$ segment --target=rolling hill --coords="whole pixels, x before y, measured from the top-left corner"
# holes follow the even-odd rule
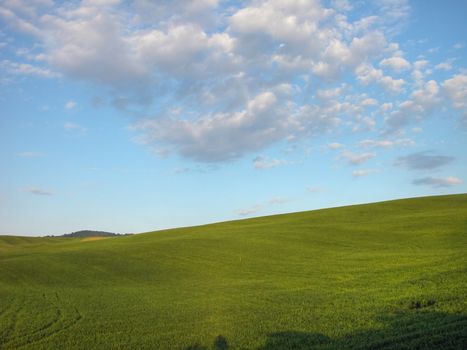
[[[400,200],[272,216],[127,236],[90,238],[40,238],[0,236],[0,349],[336,349],[465,349],[467,344],[467,194]]]

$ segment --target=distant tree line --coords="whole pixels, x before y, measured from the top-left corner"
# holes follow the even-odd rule
[[[130,233],[123,234],[108,232],[103,231],[85,230],[80,230],[82,231],[78,231],[67,234],[64,234],[60,236],[56,236],[50,235],[46,237],[63,237],[76,238],[76,237],[80,238],[89,237],[107,237],[118,236],[122,236],[133,235]]]

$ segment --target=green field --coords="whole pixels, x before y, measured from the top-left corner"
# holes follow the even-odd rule
[[[467,195],[452,195],[401,200],[273,216],[201,226],[95,240],[76,238],[35,238],[0,236],[0,349],[351,349],[467,349]]]

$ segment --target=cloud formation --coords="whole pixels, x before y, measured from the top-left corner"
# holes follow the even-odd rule
[[[383,0],[353,3],[341,0],[326,3],[315,0],[263,0],[234,4],[214,0],[184,1],[84,1],[61,3],[44,1],[7,1],[0,4],[0,17],[10,29],[27,36],[34,42],[34,48],[18,48],[18,58],[0,61],[0,69],[8,74],[60,79],[64,77],[85,82],[109,92],[109,102],[121,110],[130,110],[139,117],[132,125],[142,144],[200,162],[217,162],[230,161],[280,142],[300,142],[323,134],[346,130],[350,132],[371,131],[395,134],[430,115],[448,99],[467,122],[466,91],[466,74],[457,73],[445,80],[427,79],[432,68],[455,71],[454,64],[446,61],[434,65],[426,60],[410,61],[393,37],[403,29],[410,13],[410,7],[407,0]],[[70,101],[65,108],[71,109],[77,105]],[[377,94],[389,99],[383,102]]]
[[[27,187],[29,188],[24,188],[23,191],[34,195],[43,196],[52,196],[54,193],[44,189],[35,187]]]
[[[263,203],[256,204],[248,208],[236,210],[236,214],[240,216],[250,216],[258,213],[272,206],[285,204],[291,201],[291,199],[283,197],[277,196]]]
[[[71,100],[70,100],[68,101],[67,101],[65,105],[65,109],[70,110],[74,109],[75,107],[76,109],[77,103],[75,101]]]
[[[82,133],[86,131],[87,129],[84,127],[76,123],[72,122],[65,122],[63,126],[66,131],[71,132],[77,132]]]
[[[437,155],[432,151],[424,151],[415,153],[405,156],[397,158],[395,164],[399,166],[404,166],[411,170],[430,170],[439,168],[447,164],[452,162],[455,158],[450,156],[441,155]]]
[[[360,170],[355,170],[352,172],[352,176],[357,177],[363,177],[376,172],[378,171],[375,169],[358,169]]]
[[[46,78],[50,78],[57,77],[60,75],[47,68],[42,67],[34,65],[27,63],[13,62],[8,60],[0,61],[0,69],[4,70],[8,73],[16,75],[29,75],[41,77]]]
[[[397,138],[399,139],[392,140],[384,139],[380,140],[368,139],[363,140],[359,142],[359,146],[363,147],[364,148],[391,148],[395,146],[411,146],[415,144],[415,141],[412,140],[408,138]]]
[[[259,156],[254,159],[253,160],[253,164],[254,168],[259,170],[271,168],[283,165],[288,163],[289,162],[285,160],[275,159],[270,159],[260,156]]]
[[[427,177],[413,180],[412,184],[417,185],[426,185],[431,186],[436,188],[445,187],[449,187],[462,184],[463,182],[462,180],[458,178],[453,176],[450,176],[445,178],[441,178]]]
[[[358,165],[362,164],[375,157],[377,155],[376,154],[372,152],[356,153],[351,152],[346,150],[346,151],[341,152],[340,157],[348,162],[348,164],[353,165]]]
[[[18,158],[19,157],[28,158],[36,158],[43,157],[44,155],[44,153],[31,151],[26,151],[28,152],[23,152],[17,153]]]
[[[345,146],[340,143],[336,142],[332,142],[332,143],[327,144],[327,148],[328,148],[332,150],[336,150],[344,147]]]
[[[467,123],[467,74],[460,74],[444,81],[443,86],[444,90],[450,99],[453,105],[453,107],[461,111],[464,124]]]
[[[407,60],[402,57],[395,56],[395,57],[386,58],[382,60],[379,64],[383,67],[388,67],[395,71],[400,71],[408,69],[412,66],[411,65]]]

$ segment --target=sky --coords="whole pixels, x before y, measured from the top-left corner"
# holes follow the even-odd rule
[[[251,1],[109,0],[57,1],[50,0],[0,0],[0,234],[37,236],[58,235],[84,229],[130,233],[399,198],[467,192],[467,2],[463,0],[374,0],[370,1],[266,0]]]

